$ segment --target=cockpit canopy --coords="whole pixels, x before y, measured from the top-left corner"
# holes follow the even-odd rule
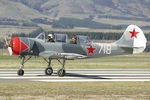
[[[61,42],[66,43],[67,41],[67,37],[68,39],[67,34],[60,34],[56,33],[54,34],[55,40],[55,42]]]
[[[89,43],[90,41],[88,36],[78,35],[77,38],[77,43],[81,44],[84,43]]]
[[[45,41],[46,38],[45,33],[41,33],[35,38],[38,39]]]
[[[54,32],[54,36],[52,37],[54,37],[54,41],[57,42],[64,43],[68,43],[66,42],[71,43],[68,41],[71,41],[71,39],[68,39],[68,35],[67,34],[55,33]],[[90,42],[90,38],[87,36],[81,35],[77,35],[77,44],[85,44]],[[45,42],[47,42],[48,37],[49,36],[44,33],[40,33],[36,38],[41,40]]]

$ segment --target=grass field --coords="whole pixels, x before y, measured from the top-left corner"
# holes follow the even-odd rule
[[[40,100],[123,100],[148,100],[150,99],[149,93],[150,95],[150,82],[107,82],[87,83],[50,83],[30,82],[14,82],[10,81],[12,82],[0,83],[0,99],[9,100],[27,100],[25,99]]]
[[[131,55],[117,56],[109,57],[105,57],[93,59],[74,60],[68,60],[66,63],[66,69],[76,69],[80,68],[84,69],[88,68],[91,69],[95,68],[106,69],[150,69],[150,53],[142,53],[144,54]],[[19,68],[21,59],[15,56],[10,56],[6,55],[2,56],[1,54],[0,59],[0,66],[1,70],[3,68]],[[26,63],[25,64],[25,68],[41,68],[45,69],[47,65],[47,64],[42,58],[38,57],[34,57]],[[55,68],[59,68],[61,65],[55,60],[52,61],[52,66]]]
[[[149,100],[150,98],[150,82],[93,82],[65,83],[49,83],[37,82],[17,81],[10,80],[6,81],[3,81],[5,82],[0,81],[0,100],[27,100],[25,99],[32,100]],[[76,69],[80,68],[84,69],[88,68],[113,69],[148,69],[150,68],[150,53],[144,53],[142,54],[134,55],[122,56],[106,57],[94,59],[79,60],[67,61],[66,65],[66,69]],[[0,59],[0,69],[7,69],[5,68],[18,69],[19,67],[20,60],[18,57],[14,56],[11,57],[7,55],[2,56],[1,54]],[[25,68],[41,68],[45,69],[47,65],[42,58],[37,58],[33,57],[30,61],[25,64]],[[54,68],[58,68],[55,66],[61,66],[55,61],[53,61],[52,64]]]

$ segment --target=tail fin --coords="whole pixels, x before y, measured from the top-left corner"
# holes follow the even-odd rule
[[[143,52],[146,47],[146,43],[147,41],[143,32],[138,26],[134,25],[129,25],[123,35],[116,43],[119,47],[124,47],[133,48],[133,53],[139,53]]]

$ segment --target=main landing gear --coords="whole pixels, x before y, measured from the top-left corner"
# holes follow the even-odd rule
[[[51,60],[53,59],[49,58],[47,62],[48,64],[48,66],[45,70],[45,74],[48,75],[52,75],[53,71],[52,67],[51,66]],[[46,60],[46,59],[45,58],[45,60]]]
[[[57,75],[61,77],[65,76],[66,72],[65,69],[64,65],[65,67],[65,57],[62,62],[59,60],[58,60],[62,66],[62,68],[57,71]]]
[[[64,65],[65,67],[65,59],[64,57],[62,63],[59,58],[58,60],[57,58],[58,62],[62,65],[62,68],[57,71],[57,75],[61,77],[65,76],[66,72],[65,69]],[[53,68],[51,66],[51,60],[53,59],[49,58],[48,61],[44,58],[44,59],[48,64],[48,66],[45,70],[45,75],[52,75],[53,73]]]
[[[27,60],[25,56],[22,56],[21,59],[21,64],[20,68],[17,72],[18,76],[23,76],[24,74],[24,65],[28,60],[32,58],[32,56],[30,56]],[[57,75],[61,77],[65,76],[66,72],[65,69],[64,65],[65,67],[65,60],[67,59],[63,58],[62,61],[59,59],[57,59],[60,64],[62,65],[61,70],[60,68],[57,72]],[[42,58],[48,63],[48,66],[45,70],[45,75],[48,75],[49,76],[53,74],[53,68],[51,66],[51,60],[53,59],[49,58],[48,57],[48,61],[46,58]]]

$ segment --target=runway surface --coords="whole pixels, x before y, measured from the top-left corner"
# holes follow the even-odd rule
[[[5,81],[31,81],[48,82],[94,82],[113,81],[119,82],[120,81],[150,81],[150,69],[143,69],[145,70],[137,69],[117,69],[82,69],[66,70],[66,76],[64,77],[58,77],[57,74],[57,70],[54,70],[54,72],[52,76],[46,76],[44,73],[44,69],[26,69],[24,70],[25,72],[24,76],[17,76],[17,70],[11,69],[4,69],[0,70],[0,82]]]

